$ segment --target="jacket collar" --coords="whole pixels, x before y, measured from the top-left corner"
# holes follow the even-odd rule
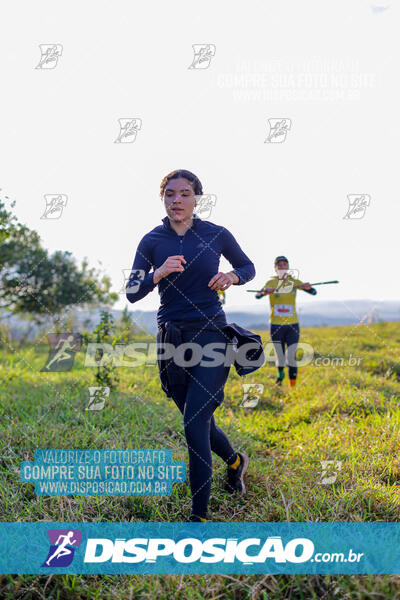
[[[198,227],[198,225],[201,220],[196,214],[193,214],[193,222],[191,228],[192,229],[196,230]],[[170,224],[169,217],[167,216],[162,219],[162,220],[164,227],[168,229],[172,230],[172,228]]]

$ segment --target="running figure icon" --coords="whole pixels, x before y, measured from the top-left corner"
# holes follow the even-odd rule
[[[81,344],[81,336],[78,334],[69,333],[71,334],[50,334],[48,335],[50,346],[50,351],[48,359],[42,371],[64,371],[69,370],[72,366],[75,353],[80,350]]]
[[[63,556],[71,554],[72,550],[66,547],[68,545],[72,545],[77,543],[78,539],[71,539],[74,535],[73,531],[69,531],[66,535],[61,534],[55,543],[58,546],[54,553],[48,559],[45,564],[49,566],[52,560],[57,557],[59,558]],[[60,543],[61,538],[64,540]]]

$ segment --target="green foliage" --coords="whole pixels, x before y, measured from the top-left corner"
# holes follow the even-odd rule
[[[132,339],[138,336],[142,337],[146,335],[146,331],[133,322],[132,316],[127,307],[125,307],[122,312],[120,317],[116,323],[115,330],[118,343],[124,343],[128,344],[134,340]]]
[[[5,203],[0,200],[0,243],[2,243],[9,237],[11,233],[14,229],[16,225],[17,220],[11,211],[7,210]],[[15,205],[15,201],[14,201],[9,204],[12,209]],[[8,199],[7,195],[4,199]]]
[[[66,310],[74,306],[88,307],[93,305],[114,303],[119,296],[111,291],[111,283],[110,278],[93,268],[89,268],[85,259],[79,267],[70,251],[56,251],[51,254],[42,247],[39,235],[21,223],[5,208],[5,204],[0,199],[0,219],[3,241],[0,254],[0,308],[6,308],[20,314],[30,313],[38,323],[49,316],[59,321]]]
[[[10,328],[8,325],[4,324],[0,324],[0,348],[4,348],[6,350],[13,347],[12,344],[13,342]]]
[[[107,343],[114,347],[117,342],[117,339],[115,335],[115,322],[113,316],[107,309],[102,309],[100,315],[100,321],[93,332],[97,343]],[[97,367],[95,378],[98,386],[110,387],[110,391],[116,388],[119,378],[115,367],[112,361],[109,363]]]

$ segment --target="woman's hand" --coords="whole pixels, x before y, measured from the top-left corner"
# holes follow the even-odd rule
[[[311,287],[310,283],[306,282],[307,283],[303,283],[300,287],[300,289],[306,290],[310,290],[311,288]]]
[[[207,286],[214,290],[225,290],[229,288],[233,283],[237,283],[239,280],[238,276],[234,273],[231,272],[227,273],[218,272],[217,274],[212,277]]]
[[[185,267],[181,264],[182,260],[186,265],[186,261],[183,255],[174,255],[168,257],[163,264],[154,271],[153,278],[153,282],[156,284],[163,278],[167,276],[173,272],[183,272]]]

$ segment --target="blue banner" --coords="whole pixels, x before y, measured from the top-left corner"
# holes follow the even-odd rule
[[[204,573],[215,574],[255,574],[259,573],[316,574],[400,574],[400,523],[359,523],[339,522],[335,523],[269,522],[190,523],[182,522],[165,523],[143,522],[128,523],[46,522],[0,523],[0,574],[24,574],[69,573],[78,574],[118,574],[123,573],[146,574]]]

